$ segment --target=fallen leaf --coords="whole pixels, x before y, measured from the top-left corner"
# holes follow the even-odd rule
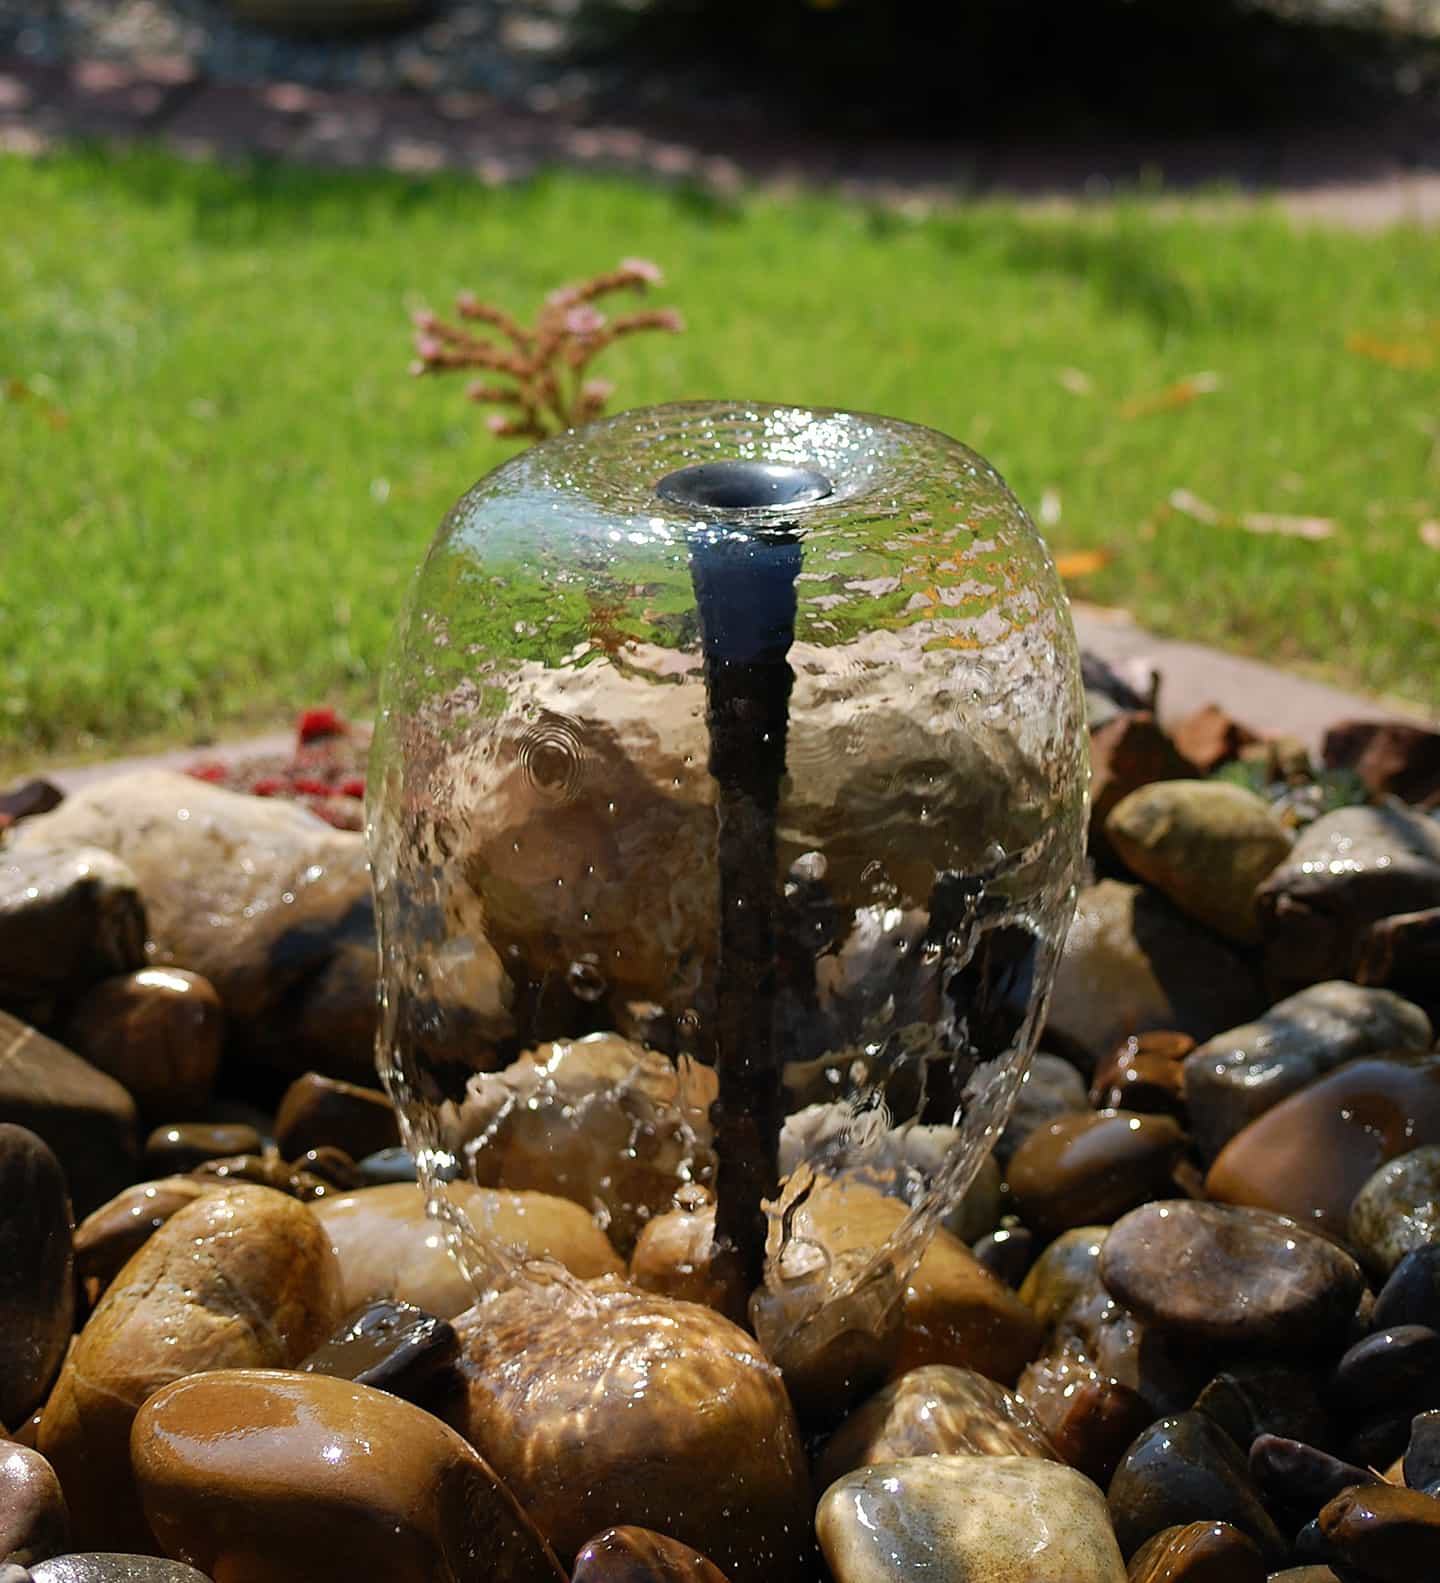
[[[1056,557],[1055,563],[1056,569],[1061,578],[1068,581],[1075,580],[1097,573],[1105,567],[1114,556],[1108,549],[1099,548],[1069,552]]]
[[[1176,489],[1169,495],[1169,504],[1175,510],[1207,525],[1218,525],[1222,520],[1222,512],[1187,489]]]
[[[1249,532],[1261,534],[1274,534],[1316,541],[1333,537],[1337,525],[1330,519],[1316,517],[1263,513],[1246,513],[1236,519],[1239,526]]]
[[[1432,550],[1440,551],[1440,520],[1428,520],[1419,524],[1418,531],[1421,542]]]
[[[1077,368],[1065,367],[1060,369],[1057,374],[1058,381],[1062,387],[1072,394],[1079,396],[1088,396],[1093,393],[1094,385],[1089,375]]]
[[[1222,381],[1219,373],[1204,371],[1181,379],[1157,393],[1130,399],[1121,405],[1118,412],[1122,418],[1129,419],[1183,407],[1201,395],[1212,393],[1221,387]]]
[[[1422,343],[1389,341],[1363,333],[1352,333],[1346,337],[1346,347],[1350,352],[1398,369],[1423,369],[1432,366],[1436,358],[1436,346]]]

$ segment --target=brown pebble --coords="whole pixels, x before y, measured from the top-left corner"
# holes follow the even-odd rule
[[[1376,1583],[1412,1583],[1440,1576],[1440,1500],[1417,1491],[1385,1484],[1347,1489],[1321,1510],[1318,1525],[1337,1565],[1355,1569]]]
[[[187,1176],[172,1176],[129,1187],[87,1216],[74,1233],[76,1268],[92,1306],[117,1273],[159,1227],[178,1210],[216,1187]]]
[[[1137,1391],[1102,1373],[1086,1356],[1078,1339],[1071,1337],[1027,1367],[1017,1384],[1017,1392],[1032,1410],[1059,1458],[1105,1488],[1129,1445],[1153,1421],[1153,1411]]]
[[[71,1211],[61,1162],[43,1140],[25,1127],[0,1123],[0,1423],[17,1423],[37,1407],[60,1367],[72,1329],[75,1304]]]
[[[88,991],[64,1023],[63,1038],[69,1047],[122,1084],[131,1093],[142,1117],[152,1122],[164,1117],[197,1113],[210,1099],[220,1066],[225,1019],[219,997],[208,981],[199,975],[180,968],[149,968],[104,980]]]
[[[1107,1222],[1144,1201],[1166,1191],[1184,1148],[1185,1137],[1173,1118],[1108,1110],[1061,1117],[1035,1130],[1014,1154],[1005,1179],[1021,1221],[1044,1234],[1100,1222]]]
[[[64,1497],[53,1469],[37,1451],[11,1443],[0,1444],[0,1556],[25,1567],[63,1552],[69,1544],[69,1522]]]
[[[584,1545],[577,1555],[570,1583],[728,1583],[724,1574],[703,1555],[678,1541],[650,1530],[629,1525],[609,1528]]]
[[[156,1127],[146,1138],[144,1149],[144,1165],[149,1171],[164,1175],[189,1172],[209,1161],[229,1157],[260,1153],[262,1148],[260,1136],[253,1127],[245,1124],[173,1123]]]
[[[452,1325],[409,1304],[390,1299],[380,1299],[353,1316],[298,1366],[301,1371],[321,1373],[390,1392],[413,1401],[422,1401],[455,1361],[459,1343]]]
[[[291,1083],[281,1102],[275,1121],[275,1140],[285,1158],[291,1160],[321,1146],[332,1145],[345,1151],[354,1160],[400,1144],[399,1124],[392,1103],[383,1092],[310,1072]]]
[[[1158,1031],[1131,1036],[1097,1065],[1090,1092],[1090,1103],[1096,1110],[1115,1109],[1141,1113],[1166,1114],[1182,1120],[1184,1113],[1183,1087],[1184,1059],[1195,1049],[1195,1041],[1187,1034],[1171,1031]]]
[[[630,1279],[639,1287],[665,1295],[710,1306],[742,1326],[746,1322],[749,1288],[739,1259],[729,1247],[715,1248],[714,1235],[716,1211],[712,1201],[693,1208],[681,1207],[653,1217],[641,1231],[630,1259]]]
[[[1266,1583],[1266,1565],[1256,1544],[1236,1527],[1221,1521],[1200,1521],[1163,1530],[1145,1542],[1128,1563],[1127,1583]]]

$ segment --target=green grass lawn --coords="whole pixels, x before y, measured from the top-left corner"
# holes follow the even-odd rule
[[[831,199],[717,201],[628,181],[555,174],[520,188],[493,191],[464,181],[188,165],[157,154],[0,159],[0,753],[5,767],[162,738],[181,741],[285,718],[308,703],[365,709],[408,575],[452,498],[505,455],[455,380],[409,379],[409,308],[448,305],[461,286],[525,313],[548,287],[638,253],[660,261],[690,332],[623,343],[596,367],[619,384],[615,407],[720,394],[876,410],[939,427],[984,450],[1046,527],[1056,553],[1107,550],[1108,563],[1073,582],[1077,596],[1129,608],[1141,622],[1440,708],[1440,549],[1440,389],[1440,238],[1409,230],[1376,237],[1293,231],[1278,217],[1162,218],[1139,203],[1080,218],[1025,217],[992,206],[914,221]],[[1334,535],[1320,542],[1243,530],[1251,513],[1329,519]],[[1185,402],[1163,394],[1202,371],[1219,385]],[[1210,522],[1166,505],[1179,490],[1221,514]]]

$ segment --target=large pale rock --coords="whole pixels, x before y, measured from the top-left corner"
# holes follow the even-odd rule
[[[1214,1036],[1185,1059],[1184,1092],[1192,1130],[1203,1154],[1210,1159],[1243,1127],[1318,1076],[1353,1058],[1391,1050],[1424,1051],[1434,1039],[1430,1020],[1419,1007],[1388,991],[1335,980],[1310,986],[1277,1003],[1257,1019]]]
[[[166,1553],[230,1583],[347,1583],[365,1576],[391,1583],[460,1583],[482,1576],[494,1583],[559,1583],[565,1575],[510,1493],[471,1446],[433,1415],[384,1391],[319,1374],[298,1375],[259,1369],[220,1370],[175,1382],[150,1397],[136,1418],[132,1439],[133,1469],[146,1517]]]
[[[79,844],[65,851],[27,845],[17,830],[0,853],[0,1006],[45,1021],[57,1001],[74,995],[96,980],[144,965],[145,913],[134,873],[121,861],[95,844]]]
[[[357,833],[338,831],[296,804],[236,794],[184,775],[142,769],[86,787],[53,812],[24,822],[11,839],[19,852],[84,844],[115,854],[133,871],[145,901],[153,965],[172,965],[196,971],[211,982],[254,1056],[291,1071],[316,1070],[363,1080],[373,1072],[374,1002],[374,922],[364,840]]]
[[[25,1128],[0,1123],[0,1424],[18,1424],[37,1407],[58,1370],[70,1338],[75,1305],[75,1286],[71,1215],[63,1172],[54,1154],[40,1138]]]
[[[1132,1034],[1159,1029],[1179,1031],[1201,1041],[1262,1011],[1267,1001],[1249,965],[1229,946],[1188,919],[1155,891],[1106,879],[1081,891],[1060,962],[1049,1010],[1049,1036],[1092,1066]]]
[[[1257,909],[1265,945],[1266,969],[1273,991],[1283,994],[1322,980],[1354,977],[1370,926],[1383,917],[1440,906],[1440,822],[1395,805],[1345,807],[1318,819],[1302,832],[1288,858],[1270,874],[1257,893]]]
[[[85,1214],[131,1180],[138,1152],[136,1106],[123,1086],[27,1024],[0,1011],[0,1116],[37,1134],[51,1147],[64,1169],[75,1212]]]
[[[809,1481],[794,1415],[779,1375],[749,1335],[709,1308],[662,1298],[608,1279],[585,1286],[516,1287],[458,1318],[465,1397],[457,1421],[467,1437],[508,1484],[563,1560],[569,1562],[592,1535],[613,1524],[655,1528],[702,1552],[736,1583],[799,1583],[813,1575]]]
[[[27,1447],[5,1443],[0,1436],[0,1557],[26,1567],[67,1549],[69,1537],[68,1511],[53,1469],[39,1453]]]
[[[904,1460],[859,1469],[832,1485],[820,1501],[815,1526],[835,1583],[894,1583],[895,1578],[932,1577],[951,1583],[1125,1583],[1125,1566],[1109,1523],[1103,1494],[1087,1477],[1061,1464],[1024,1457],[939,1456]]]
[[[1251,944],[1260,938],[1253,904],[1256,887],[1290,851],[1294,836],[1278,821],[1262,798],[1242,787],[1221,781],[1175,780],[1150,784],[1127,795],[1111,811],[1104,826],[1109,841],[1131,872],[1161,890],[1184,912],[1231,940]]]
[[[130,1472],[129,1439],[136,1411],[156,1389],[174,1380],[212,1368],[293,1366],[328,1337],[340,1313],[339,1270],[323,1229],[307,1207],[271,1189],[245,1185],[207,1195],[177,1212],[151,1237],[112,1282],[70,1351],[39,1425],[38,1447],[56,1469],[70,1507],[78,1543],[145,1551],[153,1544],[138,1505]]]
[[[351,1311],[382,1297],[394,1297],[447,1319],[472,1305],[476,1294],[448,1250],[444,1226],[428,1214],[425,1197],[417,1184],[395,1183],[319,1200],[313,1208],[338,1258],[344,1310]],[[622,1273],[625,1266],[588,1214],[567,1200],[541,1193],[499,1191],[454,1181],[446,1190],[481,1239],[501,1242],[520,1260],[554,1259],[580,1278]]]

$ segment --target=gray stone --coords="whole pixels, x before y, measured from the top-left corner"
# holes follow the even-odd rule
[[[1427,1145],[1386,1162],[1368,1179],[1350,1206],[1349,1239],[1372,1269],[1387,1278],[1406,1254],[1440,1241],[1440,1145]]]
[[[1072,1063],[1060,1057],[1040,1052],[1033,1057],[1006,1126],[995,1146],[995,1156],[1002,1164],[1006,1163],[1028,1136],[1045,1123],[1063,1114],[1082,1111],[1088,1108],[1088,1092],[1084,1078]]]
[[[1382,1051],[1426,1050],[1434,1039],[1430,1020],[1420,1008],[1389,991],[1336,980],[1311,985],[1270,1008],[1256,1020],[1232,1028],[1208,1040],[1186,1059],[1184,1086],[1193,1135],[1206,1158],[1211,1160],[1230,1139],[1258,1116],[1311,1081],[1347,1060]]]
[[[1160,1029],[1182,1032],[1202,1042],[1227,1027],[1259,1015],[1267,1003],[1256,975],[1235,949],[1189,919],[1158,893],[1141,886],[1106,879],[1081,891],[1075,919],[1065,943],[1050,1004],[1047,1039],[1092,1066],[1129,1035]]]
[[[35,1583],[209,1583],[204,1574],[180,1562],[156,1557],[104,1552],[86,1552],[57,1557],[32,1568],[31,1575]]]
[[[1061,1464],[1024,1457],[944,1456],[906,1459],[860,1469],[836,1481],[819,1501],[815,1528],[835,1583],[893,1583],[898,1578],[936,1577],[950,1583],[1009,1583],[1125,1583],[1125,1567],[1109,1524],[1101,1491],[1085,1476]]]
[[[135,1104],[122,1086],[28,1024],[0,1011],[0,1115],[42,1137],[62,1163],[75,1213],[84,1215],[131,1181],[137,1152]]]
[[[0,1423],[19,1424],[38,1406],[59,1368],[73,1328],[75,1290],[71,1216],[64,1174],[52,1150],[36,1134],[20,1126],[0,1123]]]
[[[1323,980],[1354,976],[1370,925],[1388,915],[1415,912],[1440,905],[1440,822],[1395,805],[1345,807],[1318,819],[1302,833],[1287,860],[1274,870],[1257,892],[1257,908],[1265,950],[1267,976],[1275,993],[1284,994]]]
[[[1258,795],[1240,786],[1216,780],[1177,780],[1152,783],[1126,795],[1110,813],[1104,829],[1112,847],[1131,871],[1166,894],[1181,910],[1229,939],[1248,944],[1260,939],[1253,903],[1257,886],[1291,850],[1294,838]]]
[[[144,965],[145,915],[135,876],[124,862],[91,844],[60,850],[25,845],[19,832],[40,822],[47,814],[19,827],[0,856],[0,1005],[36,1020],[47,1020],[56,1001],[79,992],[94,982]]]

